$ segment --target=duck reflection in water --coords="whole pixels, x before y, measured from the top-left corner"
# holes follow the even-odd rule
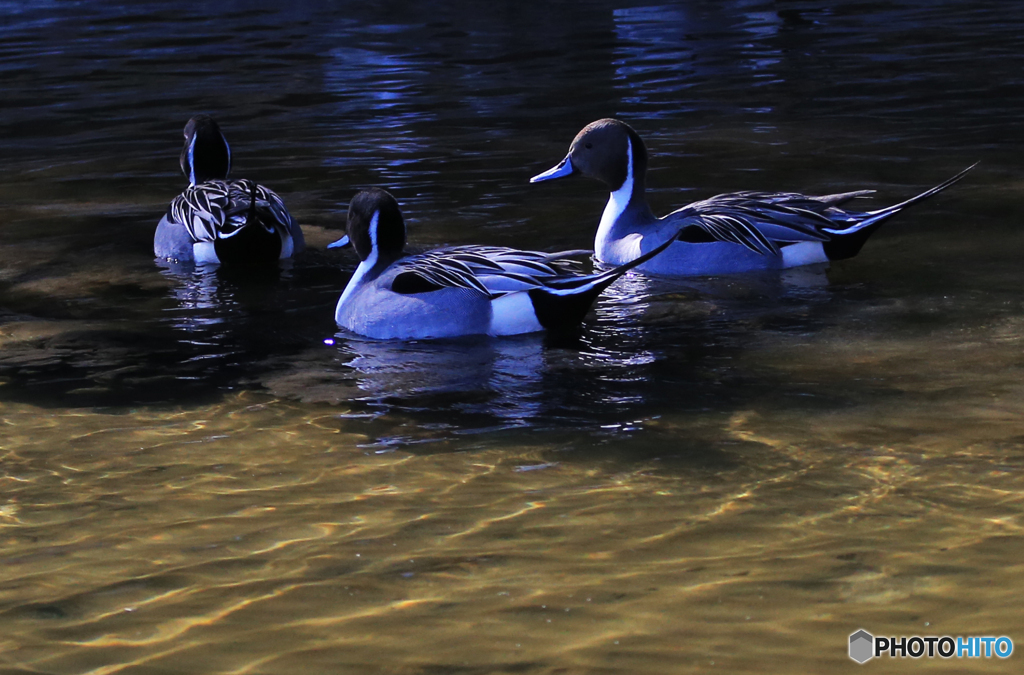
[[[274,332],[274,326],[281,322],[273,309],[279,302],[277,297],[281,290],[281,279],[290,275],[290,269],[265,268],[257,271],[246,268],[234,268],[184,264],[171,261],[158,261],[162,274],[173,282],[169,294],[175,306],[168,310],[168,318],[172,327],[187,333],[183,341],[196,345],[219,345],[234,350],[244,343]]]
[[[351,336],[339,342],[339,352],[348,367],[358,371],[359,388],[371,396],[411,396],[457,392],[489,392],[520,399],[525,391],[539,384],[545,362],[543,340],[535,336],[503,340],[475,336],[448,340],[424,342],[410,341],[377,341]]]

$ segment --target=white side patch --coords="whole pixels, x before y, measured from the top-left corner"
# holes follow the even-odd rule
[[[219,264],[220,262],[215,250],[215,243],[207,241],[193,243],[193,251],[194,259],[196,264]]]
[[[293,239],[290,234],[285,234],[282,239],[282,244],[281,253],[279,257],[281,259],[285,259],[289,258],[293,255],[294,247]]]
[[[517,292],[504,295],[491,301],[492,313],[491,323],[488,334],[493,336],[514,335],[542,331],[544,329],[537,319],[533,305],[528,292]]]
[[[781,248],[783,268],[788,268],[819,263],[830,262],[820,242],[800,242]]]
[[[595,240],[595,252],[599,260],[607,260],[607,250],[612,240],[612,229],[618,219],[626,209],[632,194],[634,180],[633,169],[633,159],[631,142],[627,137],[627,176],[621,187],[610,194],[609,199],[603,212]]]

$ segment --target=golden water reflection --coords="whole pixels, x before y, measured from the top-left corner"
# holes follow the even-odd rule
[[[2,601],[0,659],[42,672],[662,672],[799,670],[828,673],[846,662],[845,637],[861,626],[877,634],[1014,634],[1021,628],[1022,472],[1018,323],[1008,320],[973,334],[974,350],[951,331],[892,341],[840,329],[814,336],[811,357],[804,337],[766,340],[750,352],[751,368],[784,369],[793,380],[849,379],[852,393],[846,409],[780,405],[769,397],[735,413],[670,414],[638,421],[631,432],[535,434],[515,429],[494,431],[449,452],[377,452],[382,428],[415,435],[415,423],[397,410],[373,420],[340,405],[299,403],[251,392],[233,393],[211,407],[107,413],[3,403]],[[709,462],[667,459],[675,438],[704,445]],[[854,380],[885,382],[889,396],[858,395]],[[973,672],[1008,672],[1009,660],[971,663]],[[895,660],[871,663],[883,673],[901,669]]]

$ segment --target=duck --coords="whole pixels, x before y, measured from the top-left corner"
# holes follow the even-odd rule
[[[349,203],[345,236],[328,246],[335,248],[351,244],[361,261],[338,300],[334,317],[338,326],[368,338],[405,340],[451,338],[470,335],[507,336],[546,331],[565,336],[578,328],[597,296],[626,272],[659,254],[671,244],[671,240],[623,265],[600,273],[582,274],[575,256],[589,255],[591,251],[579,250],[550,253],[484,245],[464,245],[437,249],[417,254],[405,254],[406,226],[397,201],[387,190],[372,188],[358,192]]]
[[[622,265],[674,238],[674,242],[664,253],[640,266],[639,271],[664,276],[703,276],[783,269],[855,257],[872,233],[891,217],[959,182],[976,164],[938,185],[898,204],[872,211],[859,211],[842,208],[848,201],[874,193],[864,190],[817,196],[786,192],[740,192],[723,194],[689,204],[662,217],[656,217],[645,199],[645,177],[649,159],[644,141],[633,128],[621,120],[606,118],[587,124],[574,139],[565,158],[550,169],[530,178],[531,184],[578,174],[601,181],[611,191],[595,236],[595,259],[610,265]]]
[[[196,115],[189,119],[184,129],[184,145],[180,158],[180,167],[190,183],[183,192],[172,200],[166,212],[159,222],[154,237],[154,253],[157,258],[184,263],[217,264],[234,267],[267,266],[304,250],[304,238],[300,227],[288,211],[278,193],[249,179],[227,180],[232,164],[231,149],[217,122],[209,115]]]

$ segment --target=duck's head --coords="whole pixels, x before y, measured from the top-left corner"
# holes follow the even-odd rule
[[[184,129],[184,147],[181,154],[180,163],[183,172],[192,185],[211,180],[226,180],[231,167],[231,151],[226,139],[215,121],[207,115],[197,115],[190,119]]]
[[[636,181],[641,181],[647,166],[647,152],[643,140],[629,125],[618,120],[608,118],[593,122],[582,129],[572,141],[568,155],[556,166],[530,179],[531,183],[563,177],[576,173],[600,180],[613,192],[618,191],[631,176]]]
[[[379,188],[371,188],[359,192],[352,199],[349,205],[346,237],[353,247],[361,260],[365,261],[376,254],[378,260],[382,256],[386,259],[393,259],[402,253],[406,238],[405,223],[397,202],[391,194]]]

